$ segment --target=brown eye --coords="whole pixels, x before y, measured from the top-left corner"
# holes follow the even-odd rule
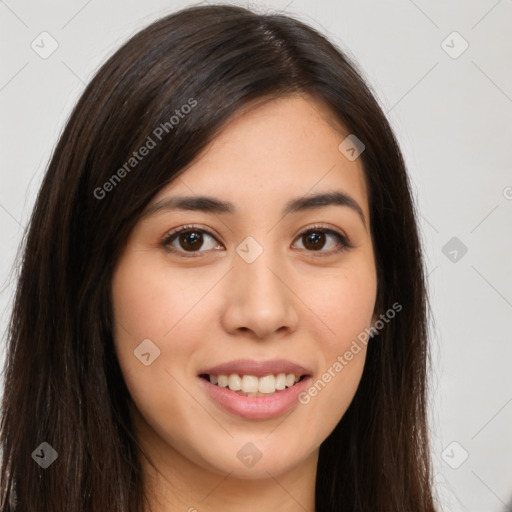
[[[317,232],[309,232],[308,234],[304,235],[306,242],[304,245],[306,249],[311,250],[318,250],[322,248],[325,244],[325,233],[320,232],[316,231]]]
[[[185,226],[172,232],[163,240],[162,245],[170,251],[183,254],[184,255],[196,255],[193,253],[201,253],[218,246],[215,237],[206,230],[191,226]],[[205,244],[207,249],[201,250]],[[208,242],[210,239],[210,247],[208,247]]]
[[[339,233],[333,230],[321,227],[310,229],[302,233],[299,237],[300,240],[304,240],[303,245],[305,250],[312,252],[327,253],[338,252],[353,247],[349,242],[348,239]],[[326,249],[328,250],[323,250],[325,246],[331,246]],[[330,239],[334,239],[334,242],[329,242]]]
[[[179,244],[186,250],[195,250],[201,247],[203,243],[203,238],[202,234],[198,231],[186,231],[188,232],[183,232],[178,235]]]

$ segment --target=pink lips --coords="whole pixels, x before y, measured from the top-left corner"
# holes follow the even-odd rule
[[[298,396],[302,392],[310,385],[311,378],[307,377],[292,386],[281,391],[277,391],[267,397],[246,397],[238,394],[228,388],[220,387],[211,383],[207,380],[199,377],[200,385],[205,387],[206,391],[213,400],[225,410],[238,416],[248,419],[269,419],[282,415],[298,404]]]
[[[240,417],[253,420],[258,419],[268,419],[277,417],[292,409],[298,402],[298,396],[310,385],[312,372],[301,365],[285,360],[258,361],[246,359],[239,359],[199,371],[199,375],[229,375],[235,373],[239,375],[253,375],[257,377],[261,377],[266,375],[283,373],[288,374],[292,373],[304,377],[292,386],[264,397],[248,397],[240,395],[228,388],[224,388],[211,383],[207,378],[199,378],[200,384],[212,399],[225,410]]]

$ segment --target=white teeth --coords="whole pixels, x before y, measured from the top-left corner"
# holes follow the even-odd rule
[[[235,373],[228,375],[209,375],[210,382],[221,387],[229,387],[230,390],[240,392],[239,394],[245,394],[245,396],[260,396],[263,394],[271,394],[277,391],[281,391],[288,387],[290,387],[300,380],[300,375],[280,373],[276,375],[267,375],[259,378],[252,375],[245,375],[241,376]]]
[[[258,391],[259,389],[259,380],[257,377],[249,375],[244,375],[242,378],[242,383],[241,387],[242,391],[247,392],[254,393]]]
[[[275,392],[276,388],[275,387],[275,379],[274,375],[269,375],[260,378],[259,381],[258,387],[258,391],[261,393],[271,393]]]
[[[238,391],[242,389],[242,382],[240,376],[237,374],[231,374],[230,376],[229,374],[228,385],[230,390],[234,391]]]
[[[276,378],[275,385],[275,386],[277,390],[281,390],[285,389],[286,385],[286,375],[283,373],[279,373]]]
[[[218,386],[223,387],[228,387],[228,376],[226,375],[219,375],[218,378]],[[210,382],[214,383],[211,378],[216,376],[209,376],[210,378]]]

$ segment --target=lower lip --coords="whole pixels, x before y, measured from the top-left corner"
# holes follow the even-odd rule
[[[198,377],[209,394],[211,398],[227,411],[238,416],[248,419],[267,419],[277,417],[288,411],[298,404],[298,395],[306,389],[311,378],[308,376],[297,383],[293,386],[280,391],[266,397],[248,397],[242,396],[232,391],[228,388],[224,388],[213,384],[204,378]]]

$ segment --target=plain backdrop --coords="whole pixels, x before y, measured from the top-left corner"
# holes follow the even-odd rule
[[[512,0],[453,1],[399,0],[386,1],[282,0],[273,2],[235,2],[264,12],[283,10],[320,30],[357,61],[397,134],[412,180],[427,261],[430,296],[433,311],[431,338],[433,358],[431,385],[431,424],[437,495],[444,511],[499,512],[512,511],[512,236]],[[0,303],[2,339],[0,346],[0,365],[4,369],[5,335],[14,289],[12,269],[18,246],[51,154],[71,110],[95,70],[131,35],[157,18],[194,3],[168,0],[54,1],[27,2],[10,0],[0,1],[0,106],[1,110],[0,139]],[[50,52],[52,45],[58,45],[50,56],[41,55],[43,45]]]

